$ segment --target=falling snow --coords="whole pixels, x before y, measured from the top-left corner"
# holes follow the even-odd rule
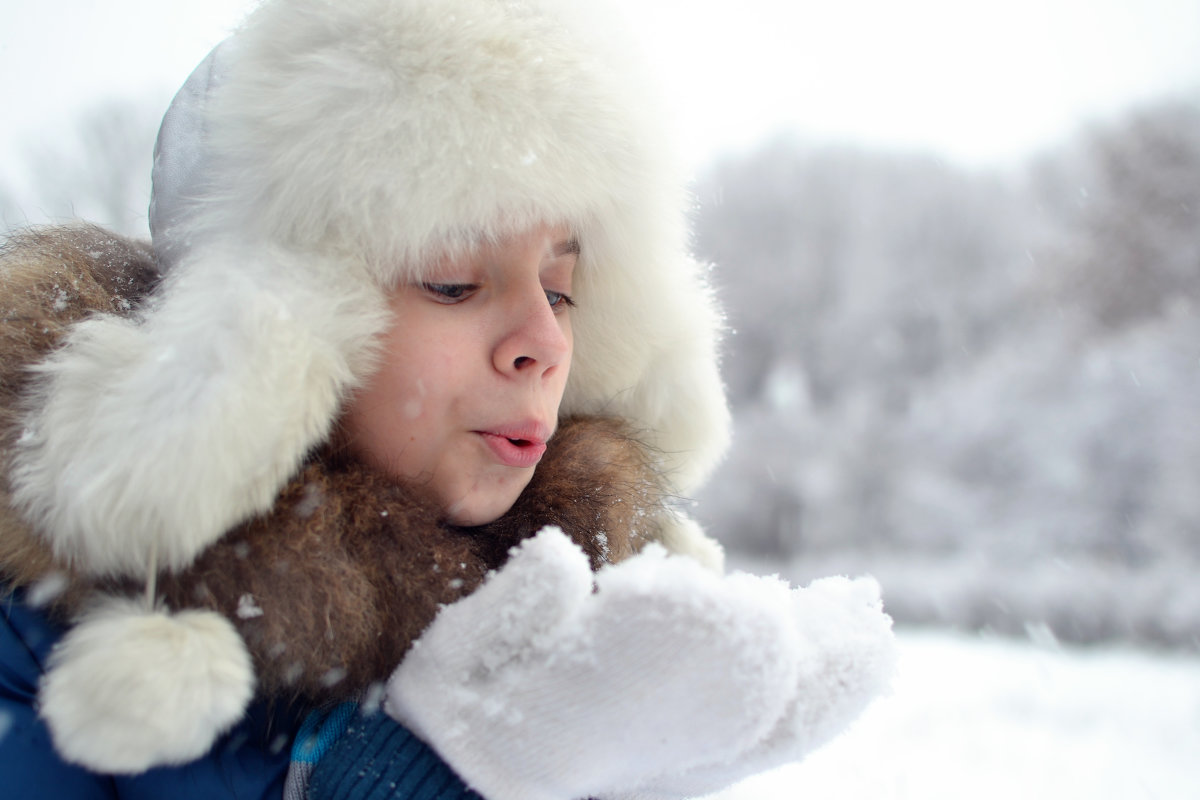
[[[258,606],[253,596],[249,594],[243,594],[238,600],[237,616],[241,619],[250,619],[260,617],[264,614],[262,608]]]

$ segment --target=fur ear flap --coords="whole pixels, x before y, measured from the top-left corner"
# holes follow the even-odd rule
[[[90,612],[56,645],[40,687],[40,713],[48,723],[55,745],[64,759],[101,773],[135,774],[156,766],[185,763],[206,754],[216,738],[240,720],[254,692],[253,665],[243,641],[230,622],[216,612],[192,610],[175,614],[148,609],[139,601],[111,598]]]
[[[184,569],[229,527],[270,507],[281,485],[296,469],[307,450],[327,435],[343,396],[370,367],[373,337],[388,321],[383,295],[368,277],[346,265],[274,249],[212,245],[197,257],[178,266],[140,321],[100,315],[75,325],[64,345],[37,366],[38,382],[23,423],[26,432],[15,448],[11,476],[14,502],[60,557],[87,574],[143,577],[152,552],[166,570]]]

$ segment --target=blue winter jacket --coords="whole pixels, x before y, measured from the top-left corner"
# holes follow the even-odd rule
[[[48,730],[36,711],[36,691],[49,651],[63,633],[63,628],[22,602],[22,592],[9,592],[0,583],[0,795],[8,800],[59,798],[74,800],[190,800],[282,798],[293,738],[302,720],[302,711],[256,704],[231,732],[219,740],[207,756],[183,766],[153,769],[137,776],[101,776],[62,761],[52,745]]]

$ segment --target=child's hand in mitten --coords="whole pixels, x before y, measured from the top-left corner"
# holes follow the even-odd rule
[[[896,653],[890,618],[883,614],[878,585],[871,577],[853,580],[836,577],[815,581],[809,587],[791,590],[793,628],[799,633],[798,678],[786,709],[771,733],[745,750],[702,768],[682,770],[641,785],[636,791],[605,796],[608,800],[671,800],[709,795],[748,777],[800,759],[843,731],[873,699],[885,692],[895,670]]]
[[[700,784],[716,789],[746,774],[739,760],[771,764],[783,753],[794,759],[829,728],[841,727],[864,701],[840,643],[817,636],[807,641],[818,621],[803,621],[810,615],[837,611],[840,603],[814,605],[776,580],[743,575],[717,577],[687,559],[669,558],[658,548],[601,571],[593,579],[584,556],[557,531],[549,530],[522,545],[510,561],[475,594],[444,609],[389,682],[387,710],[433,746],[467,782],[491,800],[564,800],[589,796],[662,796]],[[851,703],[835,699],[846,692],[855,696]]]

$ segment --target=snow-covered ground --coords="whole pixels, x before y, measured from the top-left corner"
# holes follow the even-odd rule
[[[1163,654],[1118,647],[1071,648],[1057,645],[1049,635],[1034,643],[956,634],[902,630],[900,634],[902,668],[893,695],[871,707],[853,729],[801,763],[753,779],[717,796],[722,800],[820,800],[867,798],[872,800],[1013,799],[1030,800],[1200,798],[1200,655]]]

